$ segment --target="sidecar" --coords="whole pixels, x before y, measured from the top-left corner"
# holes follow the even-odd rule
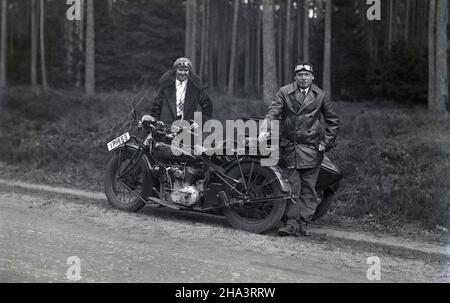
[[[339,188],[339,184],[343,176],[341,169],[334,163],[329,159],[327,155],[324,155],[324,158],[320,167],[320,170],[316,185],[316,189],[320,203],[317,208],[312,220],[315,221],[325,215],[329,209]]]

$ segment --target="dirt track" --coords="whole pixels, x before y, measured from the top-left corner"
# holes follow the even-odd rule
[[[66,263],[69,256],[77,256],[81,261],[81,282],[369,282],[366,277],[367,266],[366,259],[371,256],[378,256],[381,261],[381,282],[450,282],[448,260],[439,260],[425,256],[350,242],[332,240],[315,234],[311,239],[295,238],[280,238],[273,234],[265,235],[256,235],[233,229],[221,217],[188,213],[181,214],[164,209],[147,208],[135,215],[111,209],[105,201],[32,191],[0,185],[0,282],[68,282],[66,274],[69,267]]]

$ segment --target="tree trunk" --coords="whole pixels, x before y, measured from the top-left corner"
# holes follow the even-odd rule
[[[395,0],[389,0],[389,13],[388,36],[388,49],[390,53],[392,49],[393,25],[393,1]]]
[[[331,99],[331,22],[332,4],[332,0],[325,0],[325,6],[326,4],[325,13],[325,26],[324,49],[324,60],[323,81],[323,89]]]
[[[275,46],[274,23],[274,13],[273,0],[263,0],[263,99],[266,105],[270,104],[277,90],[277,83],[275,55]]]
[[[278,82],[277,86],[280,87],[284,83],[283,78],[283,51],[282,53],[283,45],[283,41],[282,14],[282,9],[283,5],[281,2],[279,7],[278,22],[278,27],[277,34],[278,32],[277,55],[277,76]]]
[[[9,26],[10,33],[9,36],[10,40],[8,45],[10,50],[10,54],[11,56],[14,55],[15,32],[13,25],[15,25],[11,22]],[[11,14],[14,16],[14,5]],[[7,20],[6,16],[5,19],[6,20]]]
[[[112,0],[107,0],[107,3],[108,15],[110,19],[114,19],[114,1]]]
[[[206,29],[207,31],[206,22],[206,0],[202,0],[201,9],[201,16],[202,20],[201,27],[201,48],[199,76],[202,80],[204,77],[205,64],[206,46]]]
[[[258,93],[260,91],[261,79],[261,40],[262,14],[258,3],[257,8],[257,15],[256,36],[256,53],[255,51],[256,59],[256,67],[255,71],[256,75],[255,84]]]
[[[0,90],[4,88],[6,85],[6,67],[7,35],[7,0],[2,0],[1,3],[1,22],[0,27],[1,25],[0,40]]]
[[[65,22],[65,36],[64,34],[65,42],[65,48],[66,52],[65,65],[67,68],[67,74],[70,80],[72,80],[73,72],[73,43],[74,39],[73,34],[73,30],[72,21],[70,21],[66,19]]]
[[[286,31],[285,36],[284,57],[284,80],[285,82],[289,81],[292,77],[292,72],[291,74],[292,66],[291,59],[292,41],[291,28],[292,24],[291,17],[291,12],[292,2],[291,0],[287,0],[286,5]]]
[[[192,63],[192,67],[193,71],[194,71],[198,70],[197,65],[196,67],[197,61],[196,62],[197,54],[197,32],[198,7],[197,0],[191,0],[191,5],[192,25],[190,43],[191,48],[190,51],[190,59]]]
[[[424,2],[421,2],[421,7],[420,12],[421,14],[419,31],[420,35],[420,47],[424,48],[424,50],[427,46],[427,29],[428,9],[429,4],[425,1],[422,1]]]
[[[85,91],[87,95],[93,95],[95,92],[95,41],[94,6],[94,0],[86,0],[87,9],[86,28],[86,53],[85,76]]]
[[[375,35],[374,30],[374,26],[373,22],[366,22],[368,38],[367,37],[367,41],[369,60],[369,65],[372,69],[374,67],[374,63],[373,65],[374,59],[374,37]]]
[[[436,97],[434,110],[439,113],[450,112],[450,105],[448,102],[448,63],[447,59],[448,43],[447,31],[448,19],[448,5],[447,0],[437,0],[436,12],[436,53],[435,57],[436,63],[436,89],[435,91]]]
[[[250,65],[250,72],[249,70],[250,78],[250,88],[254,93],[255,91],[256,67],[256,43],[257,21],[257,8],[258,6],[255,0],[250,1],[249,9],[249,13],[251,17],[250,29],[250,37],[251,37],[249,53]]]
[[[80,20],[76,22],[76,32],[78,44],[78,54],[77,58],[78,58],[76,65],[76,73],[77,71],[76,80],[76,87],[81,89],[82,85],[82,80],[83,54],[84,50],[83,46],[84,42],[84,33],[85,3],[83,3],[87,0],[80,0]]]
[[[229,73],[227,95],[230,96],[234,94],[234,87],[235,77],[237,50],[237,29],[239,13],[239,0],[235,0],[234,3],[234,8],[233,21],[232,32],[231,53]]]
[[[250,63],[251,57],[250,58],[251,52],[251,45],[252,39],[250,27],[251,23],[250,22],[251,16],[250,3],[247,3],[246,8],[246,29],[245,38],[246,36],[245,45],[245,60],[244,67],[245,65],[244,78],[244,91],[248,93],[250,91],[251,73],[251,61]]]
[[[303,29],[302,22],[302,16],[304,15],[303,10],[304,12],[303,6],[304,8],[303,1],[299,0],[297,0],[297,55],[296,60],[297,62],[301,61],[302,55],[302,27]]]
[[[225,91],[226,83],[226,60],[225,43],[224,39],[220,39],[218,42],[219,46],[218,50],[217,67],[217,86],[220,91],[223,92]]]
[[[206,14],[207,18],[206,27],[206,57],[205,61],[206,69],[205,74],[206,72],[206,78],[207,84],[210,88],[214,86],[213,71],[213,58],[212,53],[213,49],[214,39],[211,38],[212,24],[212,14],[211,16],[212,11],[211,7],[213,4],[211,1],[207,0],[207,7]]]
[[[435,100],[435,82],[436,84],[435,73],[436,69],[435,62],[436,44],[435,46],[436,37],[435,33],[436,15],[436,0],[430,0],[429,5],[429,10],[428,33],[428,106],[430,110],[434,110]]]
[[[221,39],[219,39],[218,62],[218,77],[217,75],[218,81],[218,87],[222,92],[226,92],[227,60],[227,53],[226,49],[227,41],[227,30],[224,26],[220,26]],[[219,4],[220,10],[224,12],[219,15],[220,21],[219,23],[220,25],[228,23],[228,6],[226,2],[220,2]]]
[[[30,28],[31,34],[31,86],[36,88],[37,84],[37,57],[38,45],[37,32],[36,11],[36,0],[31,0],[31,30]]]
[[[408,44],[409,36],[409,22],[410,14],[409,16],[410,6],[410,1],[412,0],[405,0],[405,28],[404,37],[406,44]]]
[[[45,11],[44,0],[40,0],[40,44],[41,66],[41,74],[42,86],[44,90],[48,90],[47,73],[45,54],[45,37],[44,39],[45,29],[44,25],[45,17]]]
[[[192,27],[192,15],[191,6],[192,8],[191,0],[186,0],[185,9],[186,9],[185,28],[185,56],[189,58],[191,58],[192,57],[190,51],[191,51],[191,47]]]
[[[309,53],[309,0],[304,0],[304,26],[303,31],[304,29],[303,40],[303,60],[308,62],[310,60]]]
[[[412,21],[411,22],[411,34],[412,32],[411,39],[411,44],[417,45],[417,35],[413,34],[417,32],[419,23],[417,20],[418,3],[417,0],[412,0],[412,10],[411,17]]]

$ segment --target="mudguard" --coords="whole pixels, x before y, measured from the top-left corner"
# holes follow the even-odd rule
[[[290,195],[291,193],[291,187],[288,180],[283,173],[283,170],[277,165],[275,166],[266,166],[267,168],[271,170],[274,175],[277,179],[279,183],[282,192]],[[241,164],[244,163],[254,162],[260,165],[260,160],[256,158],[244,158],[246,159],[241,159],[239,160]],[[236,165],[238,165],[236,160],[235,160],[229,164],[225,169],[225,173],[226,172]]]
[[[139,148],[139,146],[135,144],[127,142],[122,146],[117,148],[114,152],[118,152],[121,150],[126,150],[134,152],[137,152]],[[145,152],[142,154],[142,158],[145,164],[147,172],[150,174],[152,173],[152,165],[147,152]]]

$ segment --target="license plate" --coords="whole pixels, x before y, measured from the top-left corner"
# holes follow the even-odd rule
[[[128,132],[122,135],[107,143],[108,151],[112,151],[113,150],[130,140],[130,136]]]

